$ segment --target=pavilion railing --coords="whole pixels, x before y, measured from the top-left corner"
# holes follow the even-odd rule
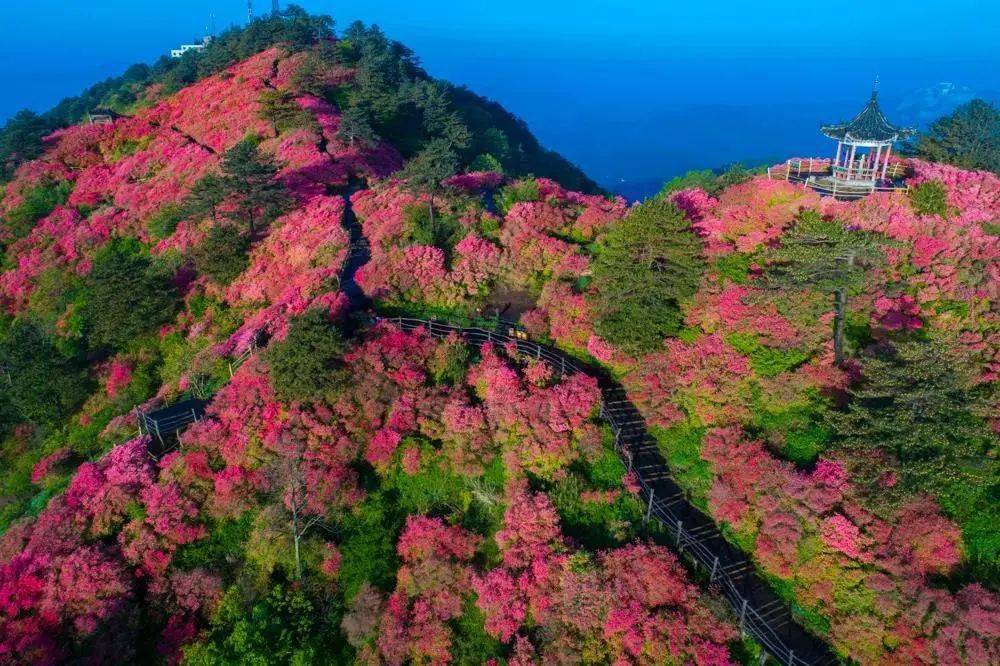
[[[708,546],[711,540],[724,538],[714,523],[686,529],[677,507],[690,503],[682,492],[670,497],[657,498],[649,475],[633,466],[635,451],[644,446],[656,446],[656,442],[634,418],[630,418],[623,406],[628,400],[614,399],[609,390],[603,389],[600,416],[610,427],[614,435],[614,448],[640,485],[639,497],[646,509],[645,520],[656,519],[661,523],[677,550],[708,576],[709,581],[730,604],[738,618],[741,631],[753,638],[777,661],[788,666],[838,663],[832,654],[818,659],[796,654],[786,643],[772,621],[780,613],[791,613],[778,597],[759,607],[741,591],[740,581],[754,568],[750,560],[725,558]],[[476,346],[488,343],[514,346],[519,354],[546,361],[553,369],[564,375],[586,372],[577,362],[561,353],[532,341],[477,327],[461,327],[438,321],[398,316],[381,319],[408,331],[423,328],[433,337],[442,338],[455,333]]]
[[[845,200],[856,199],[877,192],[885,192],[908,191],[909,186],[895,183],[906,174],[906,167],[899,163],[890,164],[886,170],[886,180],[878,180],[871,169],[851,169],[849,173],[845,167],[833,165],[831,160],[796,158],[768,168],[767,177],[772,180],[782,180],[804,185],[823,195]],[[863,180],[857,181],[844,179],[849,175]]]

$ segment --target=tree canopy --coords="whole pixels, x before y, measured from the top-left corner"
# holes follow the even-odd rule
[[[879,244],[887,241],[874,234],[852,229],[838,221],[824,220],[815,210],[802,212],[792,228],[783,235],[777,245],[765,253],[767,282],[774,288],[806,288],[835,295],[835,316],[833,336],[836,358],[838,363],[844,359],[844,326],[847,314],[847,300],[849,295],[860,288],[873,268],[885,259]]]
[[[681,327],[680,303],[695,293],[705,266],[701,244],[684,215],[673,203],[659,199],[646,202],[631,211],[627,217],[612,228],[599,248],[593,270],[596,291],[597,332],[606,339],[634,353],[649,351],[659,346],[664,337],[675,335]]]
[[[1000,175],[1000,110],[993,104],[981,99],[975,99],[959,107],[951,114],[935,121],[925,133],[920,134],[907,149],[918,156],[932,161],[949,163],[963,168],[987,170]]]

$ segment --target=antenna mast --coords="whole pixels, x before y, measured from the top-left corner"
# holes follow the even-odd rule
[[[252,0],[247,0],[248,22],[252,22],[254,17],[253,10],[253,4]]]
[[[275,15],[279,14],[280,10],[280,1],[278,0],[272,0],[272,14]]]

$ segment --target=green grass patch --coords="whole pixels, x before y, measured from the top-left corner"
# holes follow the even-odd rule
[[[707,429],[699,424],[689,421],[668,428],[650,427],[651,434],[656,438],[676,481],[691,494],[693,503],[702,510],[707,510],[707,496],[713,482],[713,475],[709,463],[701,458],[701,446]]]
[[[807,351],[796,349],[784,349],[771,347],[761,344],[758,336],[751,333],[733,333],[725,337],[727,343],[750,359],[751,365],[757,374],[763,377],[773,377],[793,369],[807,360],[810,355]]]

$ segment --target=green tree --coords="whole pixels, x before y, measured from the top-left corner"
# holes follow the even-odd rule
[[[695,293],[705,266],[700,239],[696,237],[684,215],[673,203],[660,199],[648,201],[633,209],[627,217],[613,226],[599,247],[593,269],[597,318],[596,329],[599,335],[633,353],[641,353],[657,348],[666,336],[676,334],[681,325],[681,303]]]
[[[90,389],[90,381],[84,365],[78,359],[65,356],[57,349],[39,327],[30,321],[16,320],[0,339],[0,382],[5,400],[21,418],[37,425],[54,425],[78,407],[86,397]]]
[[[262,153],[255,138],[248,138],[238,143],[224,154],[222,162],[222,184],[227,194],[227,200],[232,203],[235,219],[246,223],[251,237],[256,233],[256,223],[260,220],[267,222],[279,216],[292,205],[292,200],[283,185],[276,178],[280,168],[272,156]]]
[[[207,174],[195,183],[191,191],[184,201],[183,208],[185,213],[194,216],[203,217],[207,216],[215,220],[217,216],[218,207],[225,201],[227,194],[227,183],[225,179],[214,174]]]
[[[10,118],[0,131],[0,181],[9,179],[15,170],[21,163],[34,159],[43,153],[42,137],[54,128],[44,118],[29,110],[25,109],[20,111]]]
[[[912,145],[907,146],[908,151],[928,160],[949,163],[963,168],[987,170],[1000,175],[1000,112],[995,105],[977,98],[957,108],[951,115],[943,117],[934,122],[926,133],[920,134]]]
[[[740,164],[735,163],[723,170],[713,170],[709,169],[686,172],[683,176],[678,176],[667,182],[660,192],[660,196],[665,196],[680,190],[695,188],[700,188],[714,197],[728,187],[739,184],[766,171],[766,167],[759,167],[747,168]]]
[[[459,115],[452,109],[446,88],[438,82],[424,81],[416,85],[413,93],[417,104],[423,113],[423,127],[429,136],[446,140],[455,150],[465,150],[471,144],[471,134]]]
[[[148,218],[146,225],[149,232],[154,239],[164,239],[172,235],[181,221],[185,219],[190,213],[190,209],[177,204],[165,204]],[[199,185],[196,183],[195,188]]]
[[[97,348],[123,349],[137,337],[171,320],[176,312],[178,304],[176,291],[171,282],[169,273],[153,263],[135,239],[115,239],[95,254],[91,271],[85,281],[80,306],[90,344]]]
[[[997,440],[982,418],[991,406],[990,397],[984,386],[977,383],[975,373],[969,362],[941,342],[914,340],[877,348],[861,358],[861,383],[849,390],[850,400],[844,410],[831,413],[829,418],[836,444],[853,452],[859,463],[858,474],[871,484],[885,471],[899,472],[902,489],[912,491],[921,490],[939,494],[957,486],[970,485],[981,488],[997,484]]]
[[[409,232],[409,237],[412,242],[421,245],[435,246],[443,250],[449,257],[454,247],[464,236],[464,228],[458,220],[451,216],[444,216],[440,215],[433,217],[428,213],[428,209],[418,205],[412,205],[405,209],[404,214]]]
[[[51,213],[56,206],[64,204],[68,198],[73,186],[69,181],[54,181],[45,179],[38,184],[25,190],[20,203],[9,210],[4,217],[4,223],[10,231],[14,238],[21,238],[25,236],[33,229],[37,222]]]
[[[434,226],[434,197],[443,187],[442,182],[454,174],[458,167],[458,159],[450,142],[444,139],[435,139],[430,142],[425,149],[407,163],[395,176],[406,182],[407,189],[418,194],[424,193],[429,195],[428,211],[431,225]]]
[[[783,234],[777,247],[765,252],[767,283],[773,288],[798,289],[807,288],[834,295],[835,314],[833,336],[836,363],[841,364],[845,358],[844,333],[849,295],[861,287],[872,269],[885,259],[880,244],[884,244],[888,241],[875,234],[850,229],[838,221],[825,221],[816,211],[808,210],[801,214],[792,228]]]
[[[539,201],[541,197],[537,180],[533,178],[525,178],[506,185],[494,196],[494,200],[498,209],[505,215],[509,212],[512,207],[517,203]]]
[[[252,666],[264,666],[268,664],[289,664],[298,666],[315,663],[333,663],[332,655],[326,654],[325,642],[338,635],[336,624],[339,620],[339,608],[324,609],[313,601],[301,586],[275,584],[270,590],[258,598],[238,585],[230,588],[223,595],[205,638],[184,648],[184,663],[193,666],[214,666],[220,664],[248,664]]]
[[[265,354],[273,386],[278,397],[284,401],[313,400],[321,398],[338,387],[345,378],[341,360],[347,346],[338,328],[332,324],[326,311],[318,309],[311,309],[291,321],[287,336],[284,340],[271,344]]]
[[[279,134],[288,130],[303,127],[307,127],[313,123],[313,118],[297,104],[294,96],[291,92],[276,90],[267,90],[261,93],[259,100],[260,108],[259,114],[261,118],[271,123],[275,133]]]
[[[503,167],[501,162],[490,153],[485,153],[477,156],[469,166],[469,171],[474,172],[486,171],[491,172],[503,173]]]
[[[357,143],[364,148],[369,148],[375,145],[379,139],[369,123],[367,115],[360,107],[351,106],[342,114],[337,133],[338,139],[346,143],[352,150]]]
[[[948,214],[947,187],[939,181],[923,181],[909,192],[911,204],[916,212],[923,215],[938,215],[943,217]]]
[[[248,256],[251,244],[248,236],[232,224],[219,224],[212,227],[206,237],[191,253],[197,272],[208,276],[219,285],[227,285],[248,267],[249,261]]]

